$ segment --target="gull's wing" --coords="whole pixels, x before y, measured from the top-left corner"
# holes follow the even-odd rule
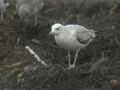
[[[86,44],[92,39],[88,32],[89,31],[83,31],[81,32],[77,32],[76,35],[76,39],[82,44]]]
[[[90,30],[86,31],[80,31],[82,32],[78,31],[76,34],[76,39],[82,44],[87,44],[93,40],[93,38],[95,38],[96,37],[95,32],[94,30]]]
[[[64,30],[70,30],[68,31],[72,30],[73,32],[73,30],[81,32],[84,31],[88,31],[88,29],[81,25],[71,24],[67,25],[65,25],[64,28]]]
[[[72,25],[68,25],[64,26],[64,30],[67,30],[73,33],[74,33],[74,38],[75,36],[77,40],[82,44],[86,44],[90,42],[94,37],[95,39],[96,34],[95,36],[95,31],[93,30],[88,29],[81,25],[77,25],[71,24]]]

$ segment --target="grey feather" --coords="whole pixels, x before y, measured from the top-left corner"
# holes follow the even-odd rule
[[[71,24],[70,25],[66,25],[64,26],[64,30],[76,30],[80,32],[83,31],[88,31],[88,29],[81,25]]]
[[[86,44],[90,42],[90,40],[91,42],[94,37],[95,39],[95,33],[90,31],[78,31],[76,34],[76,39],[82,44]]]
[[[64,30],[67,30],[72,31],[70,30],[75,31],[75,36],[78,41],[82,44],[86,44],[90,42],[92,39],[96,37],[95,35],[95,31],[92,29],[88,29],[84,27],[85,26],[70,24],[72,25],[68,25],[64,26]]]

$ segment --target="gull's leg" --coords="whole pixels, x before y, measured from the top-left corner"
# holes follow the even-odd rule
[[[71,57],[69,49],[68,51],[68,67],[72,66],[71,65]]]
[[[73,63],[71,66],[71,68],[74,68],[75,67],[78,56],[80,49],[76,50],[76,51]]]
[[[36,26],[38,23],[38,16],[35,16],[34,19],[34,25]]]

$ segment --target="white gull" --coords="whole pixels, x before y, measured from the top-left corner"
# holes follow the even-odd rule
[[[68,66],[69,64],[68,69],[74,68],[78,57],[78,52],[79,54],[80,49],[85,48],[88,44],[89,46],[89,44],[96,36],[95,31],[91,29],[88,29],[83,26],[74,24],[64,25],[57,23],[53,25],[52,25],[50,33],[52,35],[56,38],[55,39],[56,42],[59,46],[68,50],[68,61],[69,59]],[[72,50],[76,51],[74,59],[73,64],[71,64],[71,58],[70,51]]]

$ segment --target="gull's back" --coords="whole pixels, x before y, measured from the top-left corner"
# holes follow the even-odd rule
[[[64,28],[64,30],[69,30],[70,32],[74,32],[75,37],[77,37],[77,39],[84,40],[86,40],[91,39],[96,37],[95,32],[94,30],[85,28],[85,27],[80,25],[76,25],[72,24],[74,25],[70,24],[72,25],[66,25]]]
[[[84,27],[85,26],[73,24],[68,24],[70,25],[65,25],[64,28],[66,30],[74,30],[83,31],[87,31],[89,30]]]

